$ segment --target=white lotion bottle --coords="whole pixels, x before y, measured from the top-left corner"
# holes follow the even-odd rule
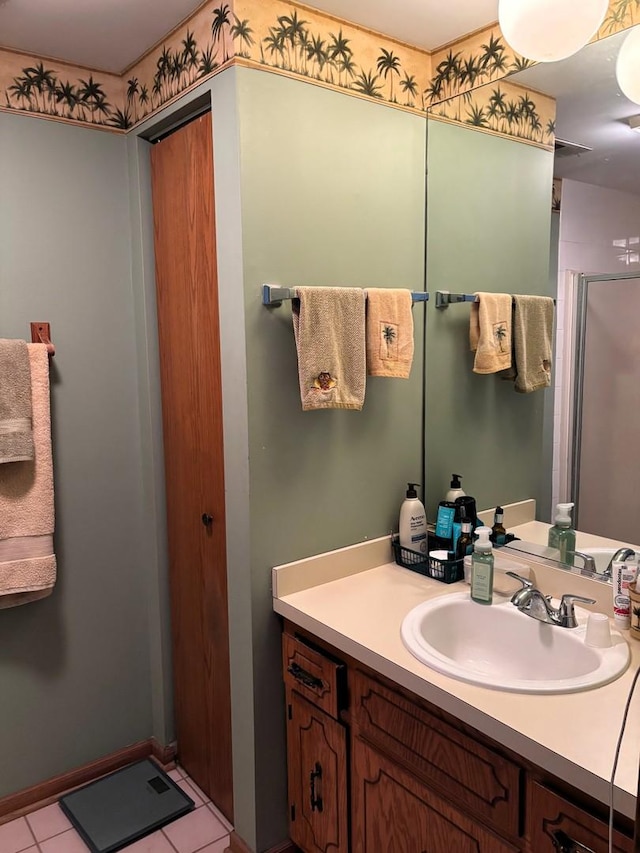
[[[418,498],[416,488],[420,484],[408,483],[408,488],[406,492],[406,497],[401,506],[399,520],[399,539],[401,547],[427,555],[427,520],[424,506]]]
[[[457,474],[452,474],[452,478],[450,484],[450,488],[446,495],[445,500],[447,501],[454,502],[458,497],[465,496],[466,494],[461,487],[461,475]]]

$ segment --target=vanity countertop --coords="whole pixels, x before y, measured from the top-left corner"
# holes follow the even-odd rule
[[[485,688],[453,679],[422,664],[403,646],[399,629],[406,614],[419,603],[434,597],[469,588],[461,583],[445,585],[394,564],[388,537],[273,568],[273,608],[279,614],[510,749],[605,804],[609,802],[609,781],[624,708],[634,674],[640,665],[640,643],[630,640],[631,662],[624,675],[608,685],[578,693],[551,695],[521,694]],[[632,701],[615,781],[614,802],[617,811],[634,818],[640,749],[640,686]],[[571,578],[571,591],[600,599],[594,610],[610,610],[611,587],[581,578]],[[567,576],[523,558],[522,564],[532,566],[536,582],[546,592],[558,594],[547,586],[558,577],[566,588]],[[588,586],[575,589],[577,581]]]
[[[549,529],[552,525],[542,522],[533,520],[509,528],[509,531],[525,542],[530,542],[540,546],[547,546]],[[621,547],[628,546],[635,549],[638,547],[631,544],[593,534],[586,533],[581,531],[576,531],[576,549],[581,550],[587,550],[591,548],[611,548],[615,550]],[[553,560],[554,549],[549,549],[549,556]],[[542,552],[539,556],[545,556]]]

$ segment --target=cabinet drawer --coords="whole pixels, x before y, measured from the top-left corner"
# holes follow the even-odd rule
[[[517,853],[519,848],[501,839],[484,826],[433,793],[431,789],[356,737],[352,742],[352,853],[470,853]]]
[[[528,834],[531,842],[531,849],[537,853],[604,853],[608,852],[608,825],[538,783],[532,782],[529,788],[527,811]],[[633,842],[618,832],[614,832],[614,853],[633,853]]]
[[[517,765],[486,747],[400,694],[356,670],[352,675],[350,683],[352,721],[361,736],[420,777],[459,808],[468,809],[487,823],[513,837],[519,836],[519,812],[522,771]]]
[[[317,649],[312,647],[296,636],[283,633],[283,670],[285,684],[336,719],[344,701],[344,688],[345,666]]]

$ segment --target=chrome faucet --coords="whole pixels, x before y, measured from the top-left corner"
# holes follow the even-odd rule
[[[625,561],[636,556],[635,550],[627,547],[624,547],[617,550],[613,555],[611,560],[602,574],[603,576],[612,577],[613,563],[615,561]]]
[[[531,581],[509,570],[507,575],[517,580],[522,584],[522,588],[515,592],[511,599],[512,603],[523,613],[541,622],[567,628],[575,628],[578,624],[574,609],[574,602],[579,602],[587,604],[594,604],[596,600],[572,594],[564,594],[557,609],[552,606],[550,596],[544,596],[534,585]]]
[[[582,571],[594,574],[596,573],[596,567],[595,560],[593,556],[579,551],[568,551],[566,556],[580,557],[584,563]]]

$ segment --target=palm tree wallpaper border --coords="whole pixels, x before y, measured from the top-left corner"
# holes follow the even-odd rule
[[[465,37],[431,54],[290,0],[210,0],[120,76],[0,49],[0,110],[10,110],[122,132],[130,128],[201,81],[236,62],[282,74],[417,113],[430,112],[442,119],[465,122],[484,131],[500,133],[549,147],[548,116],[536,105],[522,104],[532,125],[528,138],[523,132],[526,122],[511,111],[511,123],[480,95],[468,96],[489,82],[495,88],[501,80],[531,63],[514,54],[506,44],[497,24]],[[611,0],[605,21],[594,41],[640,23],[640,0]],[[465,109],[441,103],[459,95],[466,96]]]
[[[504,80],[483,86],[441,103],[431,109],[430,118],[466,125],[474,129],[529,143],[550,151],[554,150],[556,105],[553,98],[527,89],[517,84]]]
[[[96,72],[62,62],[30,57],[18,52],[2,50],[0,54],[0,109],[20,111],[44,117],[118,129],[122,100],[122,79],[117,75]]]

